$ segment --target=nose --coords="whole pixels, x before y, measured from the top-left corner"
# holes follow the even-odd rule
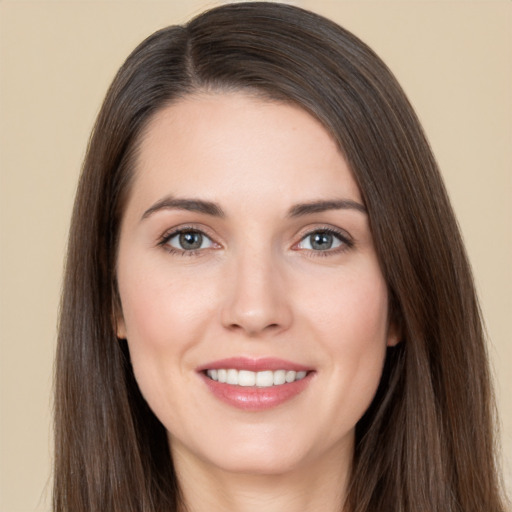
[[[241,257],[230,266],[223,293],[225,297],[221,313],[221,321],[224,327],[229,330],[242,332],[251,337],[256,337],[269,334],[276,334],[289,328],[292,321],[292,312],[284,278],[278,264],[269,257],[260,253]]]

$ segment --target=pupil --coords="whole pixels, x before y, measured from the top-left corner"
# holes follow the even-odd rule
[[[313,235],[312,234],[312,238],[311,245],[313,249],[323,250],[327,250],[331,248],[333,241],[333,237],[330,233],[320,232]]]
[[[202,244],[202,234],[195,232],[187,232],[185,233],[181,233],[179,239],[180,244],[182,248],[188,250],[192,250],[200,248]]]

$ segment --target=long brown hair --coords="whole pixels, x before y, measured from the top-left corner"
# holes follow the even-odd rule
[[[154,113],[168,104],[197,90],[250,90],[271,99],[296,103],[320,120],[338,143],[353,172],[368,211],[374,240],[391,299],[392,313],[402,332],[402,342],[388,352],[381,383],[373,403],[356,427],[356,447],[346,509],[352,512],[503,512],[495,458],[492,394],[482,325],[471,273],[458,228],[434,158],[414,112],[391,72],[363,42],[331,21],[301,9],[282,4],[253,2],[222,6],[202,14],[184,26],[171,26],[150,36],[128,57],[109,89],[92,134],[79,185],[72,220],[62,302],[56,368],[54,512],[156,512],[177,510],[181,501],[164,428],[148,407],[135,382],[125,341],[117,340],[112,320],[116,303],[115,267],[117,239],[140,134]]]

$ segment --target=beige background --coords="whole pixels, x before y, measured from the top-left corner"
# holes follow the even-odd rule
[[[162,26],[185,21],[189,16],[219,2],[191,1],[11,1],[0,2],[0,301],[0,512],[49,511],[51,454],[51,393],[52,365],[61,274],[69,218],[76,181],[91,126],[109,82],[127,54],[147,35]],[[512,445],[511,350],[509,320],[512,315],[512,274],[510,264],[512,253],[512,1],[342,1],[291,1],[329,16],[367,41],[394,70],[420,115],[447,182],[472,261],[491,341],[490,349],[497,378],[507,485],[511,489]]]

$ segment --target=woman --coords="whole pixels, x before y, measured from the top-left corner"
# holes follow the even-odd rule
[[[55,511],[209,510],[465,511],[503,511],[494,458],[492,398],[481,322],[469,267],[455,221],[433,157],[415,115],[391,73],[367,46],[332,22],[297,8],[267,2],[228,5],[205,13],[183,27],[169,27],[148,38],[127,59],[108,92],[91,139],[77,195],[70,236],[57,361]]]

